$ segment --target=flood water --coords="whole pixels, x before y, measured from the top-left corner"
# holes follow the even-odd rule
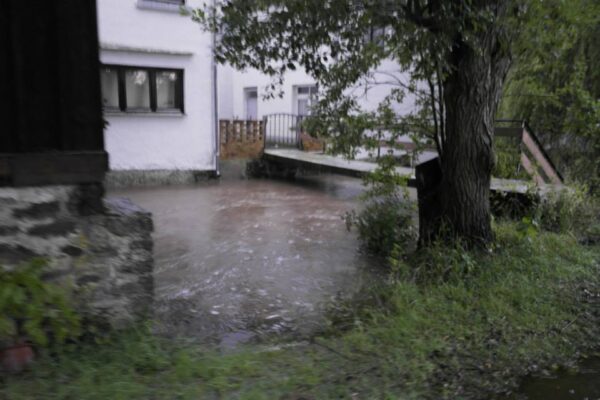
[[[525,379],[518,392],[515,396],[511,396],[509,400],[600,400],[600,357],[595,357],[583,361],[580,365],[577,372],[561,371],[555,376],[546,378],[540,377]]]
[[[293,181],[261,180],[229,180],[211,181],[193,186],[173,186],[129,189],[114,191],[111,195],[127,197],[153,213],[155,228],[155,284],[156,312],[159,330],[164,334],[185,336],[216,344],[226,350],[243,343],[272,337],[294,339],[305,338],[322,328],[331,305],[344,299],[350,299],[365,286],[382,280],[380,261],[362,254],[355,234],[347,231],[341,215],[359,206],[358,197],[363,189],[359,179],[322,175]],[[511,400],[600,400],[600,357],[583,362],[577,374],[562,372],[551,378],[527,378]]]
[[[130,189],[115,191],[110,195],[127,197],[153,213],[155,228],[155,283],[156,313],[160,326],[170,335],[182,335],[215,342],[225,347],[267,336],[284,334],[292,338],[306,337],[322,328],[326,311],[333,302],[350,298],[364,286],[378,279],[376,261],[361,253],[356,236],[347,230],[341,216],[358,206],[357,197],[363,189],[360,179],[324,175],[309,179],[298,179],[292,182],[272,180],[231,180],[211,181],[194,186],[174,186]]]

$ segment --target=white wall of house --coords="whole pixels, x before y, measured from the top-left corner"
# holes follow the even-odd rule
[[[201,170],[215,170],[215,149],[211,67],[211,35],[202,32],[199,26],[188,17],[181,16],[175,7],[159,10],[148,0],[97,0],[98,20],[101,49],[100,58],[102,63],[131,66],[172,68],[184,70],[183,100],[185,113],[164,114],[152,113],[105,112],[105,118],[109,124],[105,131],[105,145],[110,157],[110,168],[114,170],[158,170],[162,169]],[[203,0],[188,0],[187,4],[193,7],[202,5]]]
[[[257,92],[257,118],[260,119],[265,115],[276,113],[297,113],[294,104],[294,88],[300,86],[315,85],[315,81],[307,74],[301,70],[292,71],[286,74],[283,87],[283,96],[265,100],[266,88],[271,82],[270,77],[254,69],[249,69],[245,71],[238,71],[228,66],[219,66],[219,81],[231,82],[230,89],[230,95],[225,93],[222,95],[223,101],[220,108],[220,118],[225,119],[246,119],[248,109],[246,95],[250,89],[256,88]],[[225,104],[228,100],[232,106],[227,108]]]
[[[233,77],[234,71],[232,67],[225,65],[218,65],[218,103],[219,119],[233,119],[234,113],[233,99],[234,89]]]
[[[257,70],[251,69],[244,71],[238,71],[228,66],[219,66],[219,82],[226,82],[227,91],[222,93],[222,102],[220,118],[229,119],[247,119],[247,104],[246,93],[249,88],[258,88],[258,98],[257,112],[259,120],[265,115],[277,113],[298,113],[297,104],[297,88],[303,86],[316,86],[315,80],[302,69],[290,72],[285,75],[282,88],[283,96],[270,99],[264,99],[265,89],[271,82],[271,78]],[[408,83],[409,74],[400,72],[396,63],[386,59],[377,69],[374,78],[380,84],[373,86],[358,85],[347,92],[358,96],[359,105],[366,111],[374,111],[381,102],[394,86],[391,82],[389,74],[393,75],[404,83]],[[394,104],[394,109],[401,115],[407,114],[415,109],[415,100],[413,95],[407,95],[402,104]]]
[[[379,105],[391,91],[391,90],[398,87],[397,80],[406,85],[409,83],[410,76],[408,72],[402,72],[396,62],[386,59],[376,68],[370,81],[367,85],[361,84],[350,90],[350,92],[358,97],[359,105],[366,111],[375,111]],[[405,115],[415,110],[415,98],[413,94],[407,93],[402,103],[392,103],[392,106],[398,115]]]

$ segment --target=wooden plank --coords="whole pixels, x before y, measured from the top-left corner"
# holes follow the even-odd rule
[[[541,167],[543,171],[553,184],[561,184],[562,181],[556,172],[554,168],[547,159],[537,144],[531,136],[527,130],[523,130],[523,135],[522,140],[527,149],[533,156],[537,164]]]
[[[523,131],[523,127],[496,127],[495,126],[494,131],[495,136],[504,137],[511,137],[516,139],[520,139]]]
[[[22,186],[65,184],[98,183],[103,181],[105,173],[108,169],[108,154],[103,151],[93,152],[31,153],[23,154],[0,154],[0,165],[4,165],[3,169],[7,169],[6,180],[0,179],[3,185]]]
[[[58,109],[60,125],[56,134],[59,138],[59,147],[54,149],[69,151],[99,151],[104,149],[103,120],[100,81],[100,64],[99,60],[96,6],[95,1],[63,0],[52,3],[53,25],[51,35],[56,45],[56,50],[46,62],[57,75],[47,77],[56,81],[58,92],[52,94],[55,102],[59,103]]]
[[[0,133],[0,151],[5,152],[14,152],[18,150],[18,137],[12,132],[16,132],[17,122],[15,104],[16,91],[15,87],[13,66],[14,62],[12,60],[14,57],[12,39],[12,31],[10,21],[10,10],[5,9],[10,5],[7,4],[0,14],[0,116],[0,121],[2,121],[2,133]]]
[[[521,164],[528,174],[533,177],[534,181],[539,184],[543,184],[546,183],[543,177],[539,174],[534,166],[527,156],[523,153],[521,153],[521,157],[520,160]]]
[[[103,124],[101,106],[95,1],[62,0],[37,2],[13,1],[2,2],[0,21],[0,116],[2,123],[0,153],[30,153],[50,151],[103,151]]]

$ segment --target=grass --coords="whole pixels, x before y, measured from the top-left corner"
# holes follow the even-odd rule
[[[366,304],[350,306],[337,313],[330,331],[306,345],[279,348],[249,347],[232,354],[224,354],[179,340],[166,340],[152,336],[144,329],[115,334],[103,343],[65,347],[57,354],[43,356],[30,373],[0,380],[0,399],[316,399],[355,398],[359,399],[488,398],[514,384],[536,364],[538,371],[575,359],[594,345],[599,333],[600,249],[581,246],[571,236],[548,233],[527,237],[513,224],[503,223],[496,227],[497,241],[493,252],[486,254],[464,252],[460,249],[435,246],[405,261],[395,263],[395,275],[383,289],[374,290]]]

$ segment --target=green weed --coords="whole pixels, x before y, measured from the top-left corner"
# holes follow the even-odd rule
[[[487,398],[513,384],[535,364],[541,369],[571,360],[597,343],[600,323],[597,311],[600,288],[600,248],[581,246],[573,236],[542,231],[525,241],[514,223],[501,223],[496,226],[496,246],[488,253],[466,251],[459,247],[435,246],[398,262],[388,284],[372,293],[372,302],[354,307],[351,328],[321,336],[302,346],[268,349],[258,346],[243,348],[233,354],[224,354],[178,339],[170,340],[154,337],[146,328],[114,334],[103,344],[83,344],[64,347],[57,354],[46,354],[29,373],[0,380],[0,398],[13,399],[311,399],[370,399]]]

